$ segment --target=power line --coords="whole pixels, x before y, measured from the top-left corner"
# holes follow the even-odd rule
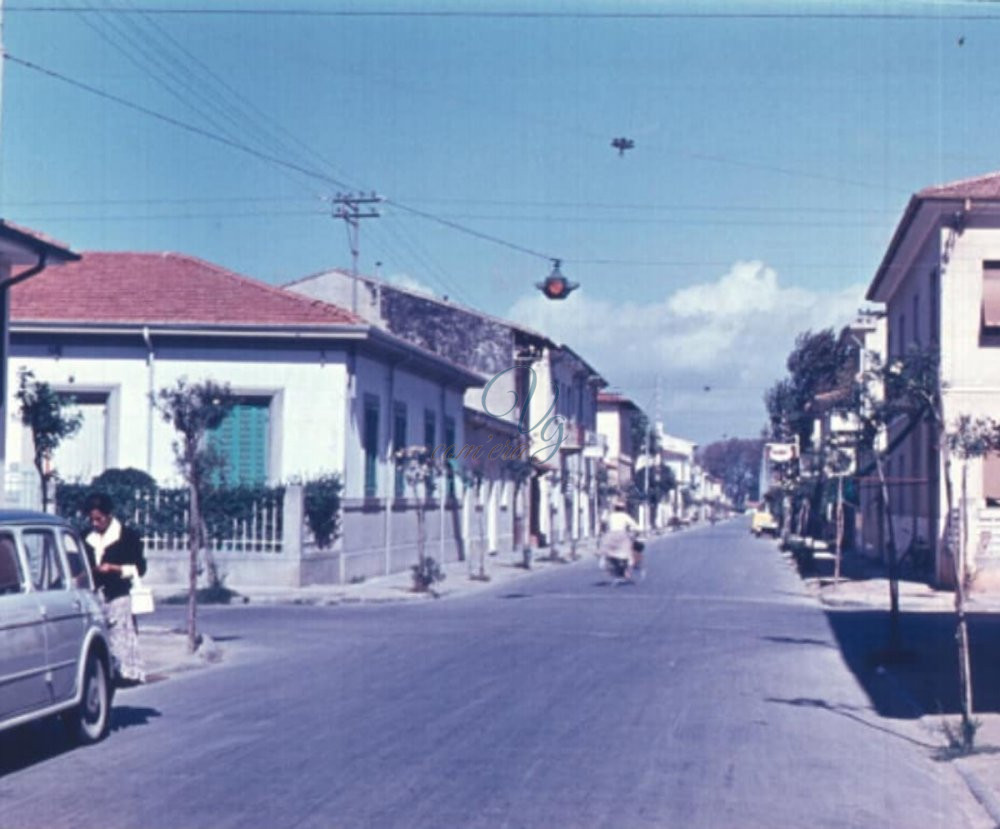
[[[508,241],[496,236],[468,228],[448,219],[405,205],[392,199],[385,199],[386,203],[406,212],[434,222],[443,226],[459,230],[476,237],[508,248],[525,254],[549,261],[558,258]]]
[[[537,208],[566,208],[678,212],[718,212],[856,214],[898,216],[900,211],[893,209],[810,206],[722,205],[675,203],[627,203],[572,201],[503,200],[423,197],[403,197],[405,203],[482,205],[504,207]],[[91,199],[57,200],[37,199],[6,203],[15,206],[82,206],[207,203],[270,203],[303,201],[305,196],[264,196],[247,194],[243,196],[192,197],[188,198],[169,197],[140,199]]]
[[[487,221],[498,221],[588,224],[641,224],[691,226],[707,225],[716,226],[774,227],[868,228],[873,227],[870,222],[797,221],[789,220],[756,221],[745,219],[724,220],[704,218],[699,219],[689,218],[605,216],[537,215],[532,216],[495,214],[456,214],[449,216],[438,214],[438,221],[447,218]]]
[[[394,9],[339,9],[206,7],[146,6],[124,9],[112,6],[79,7],[11,4],[5,8],[7,12],[56,14],[68,12],[163,15],[180,16],[218,16],[332,18],[383,18],[519,20],[724,20],[857,20],[938,21],[942,20],[975,21],[1000,19],[1000,14],[992,12],[946,14],[916,11],[911,12],[845,11],[689,11],[667,10],[625,11],[546,11],[466,9],[416,10]],[[948,7],[957,9],[971,5],[962,2]],[[943,6],[936,2],[932,8],[940,10]]]
[[[186,131],[200,136],[253,156],[259,159],[327,182],[335,186],[350,189],[349,185],[321,172],[306,168],[289,161],[255,149],[241,142],[235,141],[198,126],[161,113],[149,108],[34,63],[17,57],[8,52],[3,55],[4,59],[28,69],[47,76],[82,90]]]
[[[536,208],[571,208],[625,210],[678,211],[713,212],[800,212],[898,215],[899,211],[894,209],[838,207],[832,206],[797,206],[784,207],[772,205],[749,205],[647,202],[648,203],[624,202],[584,201],[514,200],[420,197],[406,196],[405,200],[410,203],[502,206]]]
[[[244,143],[221,136],[209,130],[162,113],[37,64],[17,57],[10,53],[3,53],[4,59],[28,69],[57,80],[155,119],[245,153],[265,162],[309,176],[347,190],[353,189],[349,184],[325,173],[256,149]],[[488,241],[528,255],[547,260],[558,258],[517,244],[493,235],[470,228],[461,224],[409,206],[393,199],[385,199],[386,203],[404,211],[473,237]]]

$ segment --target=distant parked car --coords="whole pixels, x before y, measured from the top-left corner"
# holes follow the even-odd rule
[[[108,732],[113,694],[111,657],[102,610],[93,589],[92,577],[81,538],[70,524],[52,515],[25,511],[0,510],[0,731],[52,715],[61,715],[75,740],[88,744],[102,739]]]
[[[774,516],[766,509],[759,509],[752,514],[750,531],[754,536],[759,537],[766,532],[776,537],[779,531],[778,523]]]

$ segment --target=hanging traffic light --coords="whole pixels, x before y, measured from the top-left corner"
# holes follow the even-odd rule
[[[571,282],[560,272],[561,260],[557,259],[552,259],[553,267],[551,272],[542,283],[536,283],[536,287],[549,299],[558,300],[564,299],[574,290],[579,287],[578,283]]]

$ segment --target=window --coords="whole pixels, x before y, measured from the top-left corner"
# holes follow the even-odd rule
[[[372,395],[365,395],[364,402],[363,431],[364,466],[364,497],[375,497],[377,493],[377,480],[379,432],[379,399]]]
[[[209,434],[209,444],[223,460],[223,465],[218,477],[230,484],[244,484],[253,485],[266,483],[268,476],[268,453],[270,408],[271,398],[241,397],[220,426]]]
[[[62,479],[69,481],[77,480],[88,481],[105,470],[107,466],[109,396],[107,392],[59,393],[63,400],[72,401],[72,410],[82,417],[79,430],[61,443],[54,452],[52,463]]]
[[[906,321],[905,314],[900,314],[898,322],[898,327],[897,356],[904,356],[906,349]]]
[[[920,335],[919,294],[915,294],[912,300],[913,332],[913,338],[915,343],[920,344]]]
[[[424,417],[424,445],[429,452],[433,452],[436,445],[436,415],[434,411],[430,410],[425,410]],[[434,495],[436,488],[436,478],[432,471],[425,480],[425,491],[428,498]]]
[[[446,446],[451,447],[455,446],[456,440],[456,432],[454,419],[450,417],[444,417],[443,423],[444,435],[444,442]],[[454,470],[451,463],[448,463],[446,478],[446,493],[448,498],[455,498],[455,477]],[[457,447],[454,451],[458,451]]]
[[[986,506],[993,507],[1000,506],[1000,454],[992,452],[983,457],[983,490]]]
[[[62,564],[59,556],[54,534],[48,530],[27,530],[22,533],[22,540],[28,562],[33,585],[38,590],[60,590],[65,588],[66,582]]]
[[[70,577],[74,586],[79,589],[92,589],[88,563],[83,552],[80,548],[76,538],[72,533],[62,532],[63,545],[70,571]]]
[[[938,272],[936,268],[931,270],[930,277],[930,340],[932,344],[938,344],[939,318],[938,320],[939,291]]]
[[[1000,262],[988,261],[983,263],[982,304],[982,327],[995,329],[1000,328]]]
[[[23,576],[14,539],[10,534],[5,533],[0,536],[0,595],[21,593],[23,589]]]
[[[398,451],[407,447],[407,411],[405,403],[395,402],[393,410],[393,441],[394,451]],[[403,464],[395,463],[395,497],[404,497],[406,482]]]

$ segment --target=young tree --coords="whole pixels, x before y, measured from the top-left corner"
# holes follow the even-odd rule
[[[42,509],[47,510],[49,501],[50,483],[57,473],[50,465],[53,454],[62,441],[78,432],[82,424],[82,413],[69,411],[74,402],[59,396],[48,383],[35,380],[33,372],[22,368],[19,372],[19,386],[16,396],[21,421],[31,432],[33,444],[33,463],[39,475]]]
[[[435,582],[443,580],[445,576],[438,562],[426,555],[426,528],[425,519],[427,495],[429,491],[429,485],[438,471],[430,448],[423,445],[397,448],[395,455],[396,464],[403,469],[404,479],[416,502],[418,529],[417,542],[418,560],[412,569],[414,577],[414,586],[417,591],[427,591]]]
[[[182,377],[173,387],[161,389],[155,403],[164,420],[172,425],[181,437],[173,445],[177,466],[188,487],[190,499],[188,519],[189,553],[188,648],[193,653],[199,643],[196,624],[197,604],[197,584],[199,553],[203,542],[201,504],[213,471],[219,467],[220,460],[207,441],[208,433],[218,428],[232,409],[235,402],[228,385],[222,385],[209,380],[190,385]]]
[[[955,454],[962,462],[961,479],[961,517],[958,529],[958,543],[953,556],[955,574],[955,607],[957,619],[956,641],[958,645],[959,677],[961,686],[962,748],[967,751],[972,749],[976,725],[972,721],[973,704],[971,666],[965,604],[968,575],[967,481],[969,460],[1000,449],[1000,423],[991,418],[980,418],[974,421],[964,414],[958,418],[953,429],[947,433],[945,445],[947,450]],[[949,477],[946,494],[949,522],[953,514],[953,489]]]
[[[884,367],[875,362],[872,371],[875,381],[882,384],[884,394],[861,393],[861,421],[869,447],[874,445],[874,434],[894,422],[901,425],[893,443],[898,442],[922,421],[931,425],[936,446],[941,455],[946,504],[946,540],[958,536],[957,548],[952,551],[955,585],[956,639],[958,654],[962,723],[962,748],[971,751],[974,736],[971,666],[965,604],[967,579],[966,483],[968,460],[1000,448],[1000,425],[991,418],[981,418],[975,421],[964,415],[958,417],[951,429],[945,420],[939,375],[939,357],[936,351],[914,348]],[[893,525],[883,461],[894,446],[887,441],[882,450],[873,452],[889,534],[888,548],[891,612],[890,649],[898,647],[898,566]],[[962,507],[959,527],[954,526],[955,504],[952,468],[952,452],[962,460]],[[867,383],[869,390],[876,384]]]

